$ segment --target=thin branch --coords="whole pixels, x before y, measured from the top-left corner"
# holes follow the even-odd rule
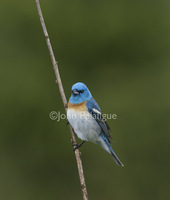
[[[56,80],[64,106],[66,113],[67,111],[67,100],[64,91],[60,76],[59,72],[58,65],[55,58],[52,47],[47,30],[44,20],[40,5],[39,0],[35,0],[39,16],[42,27],[46,41],[50,55],[53,66],[54,72],[55,72]],[[79,175],[81,187],[83,195],[83,199],[86,200],[88,200],[87,190],[85,182],[85,180],[82,163],[80,155],[79,149],[76,149],[75,152],[75,156],[76,158]],[[69,125],[72,138],[72,143],[73,147],[76,146],[77,142],[75,136],[75,134],[71,126]]]

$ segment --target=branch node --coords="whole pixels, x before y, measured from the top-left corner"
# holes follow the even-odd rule
[[[49,39],[49,36],[47,35],[45,35],[45,39]]]
[[[58,86],[58,83],[57,78],[55,81]]]

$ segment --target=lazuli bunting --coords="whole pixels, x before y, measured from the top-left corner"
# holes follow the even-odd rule
[[[68,103],[67,118],[74,130],[77,135],[83,142],[75,148],[79,148],[85,141],[90,141],[96,144],[98,144],[103,148],[109,153],[110,153],[112,157],[118,165],[123,166],[124,166],[119,159],[113,150],[110,144],[111,143],[110,141],[111,137],[109,133],[110,129],[108,125],[102,115],[101,110],[97,103],[96,102],[93,98],[89,90],[86,85],[80,82],[78,82],[72,86],[72,93]]]

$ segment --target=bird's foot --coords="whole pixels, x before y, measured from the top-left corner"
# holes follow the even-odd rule
[[[73,151],[75,151],[75,150],[80,148],[84,143],[85,141],[82,142],[82,143],[74,145]]]

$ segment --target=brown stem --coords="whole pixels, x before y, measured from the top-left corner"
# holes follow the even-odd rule
[[[51,44],[47,30],[44,20],[40,5],[39,0],[35,0],[39,16],[42,27],[46,41],[50,55],[53,66],[54,72],[55,72],[56,80],[64,106],[66,113],[67,111],[67,100],[64,91],[60,76],[57,62],[55,58]],[[88,200],[87,190],[85,182],[85,180],[82,163],[79,150],[80,149],[76,149],[75,152],[75,156],[76,158],[79,175],[81,187],[83,195],[83,198],[84,200]],[[70,126],[70,130],[72,138],[72,143],[74,147],[77,143],[75,136],[75,134],[71,126],[69,125]]]

